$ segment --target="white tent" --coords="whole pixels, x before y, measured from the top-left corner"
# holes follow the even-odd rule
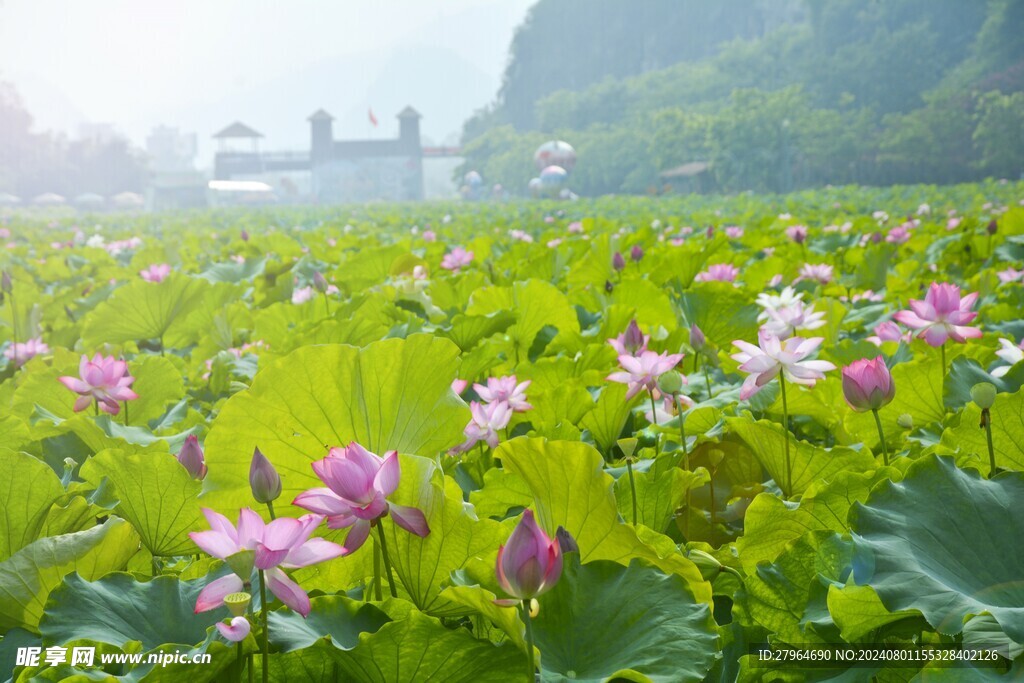
[[[11,206],[16,205],[21,203],[21,199],[15,195],[3,193],[0,193],[0,206]]]
[[[112,197],[111,200],[115,207],[122,209],[134,209],[143,207],[145,204],[145,200],[140,194],[129,192],[122,192]]]
[[[45,193],[37,196],[32,200],[35,205],[42,206],[56,206],[66,204],[66,199],[61,195],[54,193]]]
[[[92,193],[84,193],[75,197],[74,202],[77,206],[93,208],[102,206],[105,202],[104,197],[98,194]]]

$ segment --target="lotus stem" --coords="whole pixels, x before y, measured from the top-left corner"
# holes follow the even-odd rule
[[[19,340],[19,332],[17,311],[13,291],[11,291],[7,294],[10,304],[12,319],[12,330],[14,347],[16,350]]]
[[[238,641],[236,648],[236,675],[235,680],[239,683],[242,681],[242,672],[244,668],[245,657],[243,651],[243,645],[242,641]]]
[[[786,393],[784,376],[780,373],[779,378],[783,408],[784,418],[783,422],[784,428],[785,468],[785,493],[788,497],[792,495],[792,470],[789,439],[790,432],[788,414],[788,406]]]
[[[382,593],[381,558],[380,545],[376,543],[374,545],[374,594],[375,598],[378,602],[383,600]]]
[[[263,683],[268,683],[269,679],[269,670],[268,666],[269,654],[268,625],[268,613],[266,585],[264,570],[258,570],[260,583],[261,612],[262,634],[262,679]]]
[[[890,465],[889,455],[882,424],[877,409],[872,410],[878,433],[883,450],[884,462],[885,466]]]
[[[679,423],[681,446],[683,453],[683,464],[686,471],[690,471],[690,463],[686,440],[684,418],[682,414],[682,406],[678,398],[678,394],[674,394],[673,399],[678,413],[677,417]],[[683,520],[683,533],[688,539],[689,533],[689,522],[691,491],[688,486],[685,495],[685,514]]]
[[[267,504],[268,510],[271,520],[275,520],[276,518],[276,514],[273,505],[272,501],[268,501]]]
[[[398,597],[396,587],[393,576],[386,543],[385,536],[382,525],[378,522],[376,525],[379,539],[383,562],[387,575],[391,595],[394,599]]]
[[[994,476],[998,471],[995,458],[991,426],[992,420],[990,410],[985,407],[982,411],[981,421],[986,433],[987,447],[990,463],[990,478]]]
[[[632,465],[632,458],[630,455],[626,460],[627,469],[631,492],[632,508],[632,522],[635,527],[638,520],[637,499],[634,475]]]
[[[129,410],[127,401],[123,401],[124,419],[123,423],[125,427],[129,426]]]
[[[945,375],[947,367],[946,364],[946,359],[945,342],[940,347],[941,356],[941,360],[943,375]]]
[[[534,640],[530,613],[529,600],[523,600],[520,608],[521,612],[521,616],[524,622],[527,645],[528,677],[527,678],[528,683],[533,683],[535,680],[535,672],[536,668],[534,656]]]

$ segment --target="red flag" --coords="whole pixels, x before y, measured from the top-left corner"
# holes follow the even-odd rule
[[[373,127],[378,127],[378,121],[371,108],[369,108],[368,111],[369,121]]]

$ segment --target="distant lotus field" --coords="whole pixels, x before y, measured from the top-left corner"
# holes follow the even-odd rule
[[[351,681],[355,682],[656,681],[1012,681],[1024,672],[1024,182],[949,187],[833,188],[785,196],[610,198],[581,201],[386,205],[90,216],[21,212],[0,219],[0,681]],[[844,650],[905,653],[855,663],[834,658]],[[147,662],[149,653],[176,653],[173,661]],[[966,662],[963,652],[997,653]]]

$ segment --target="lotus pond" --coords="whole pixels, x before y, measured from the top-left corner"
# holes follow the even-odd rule
[[[780,197],[607,198],[569,203],[433,204],[98,216],[15,214],[0,222],[0,681],[534,681],[1011,681],[1024,676],[1024,283],[1024,182],[940,188],[829,189]],[[758,652],[818,653],[870,645],[917,653],[914,661],[770,661]],[[990,662],[928,661],[935,648],[998,650]],[[147,662],[149,653],[177,653],[173,661]]]

